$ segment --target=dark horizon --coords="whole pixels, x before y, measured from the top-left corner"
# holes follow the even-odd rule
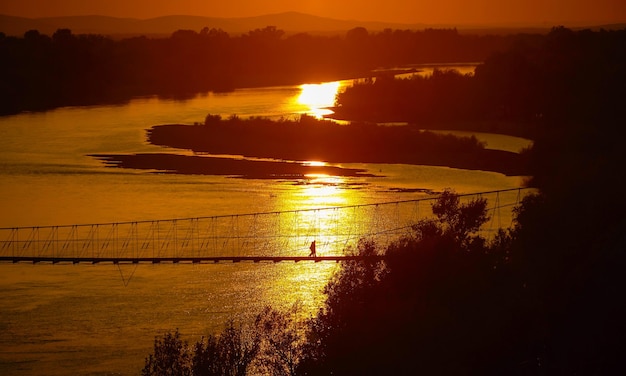
[[[0,13],[0,32],[13,36],[22,36],[27,30],[36,30],[50,35],[58,29],[67,28],[78,34],[129,35],[168,35],[179,29],[189,29],[198,30],[205,26],[222,30],[236,34],[271,25],[284,30],[288,33],[309,33],[340,34],[356,27],[363,27],[371,31],[381,31],[385,29],[418,30],[433,28],[454,28],[466,33],[497,34],[508,34],[518,32],[546,32],[556,26],[563,26],[574,29],[620,29],[626,25],[626,19],[614,22],[588,21],[571,21],[567,22],[535,21],[506,22],[496,21],[476,23],[466,22],[453,22],[435,23],[417,22],[413,23],[347,19],[319,16],[313,14],[293,11],[263,14],[255,16],[238,16],[228,17],[181,14],[164,15],[155,17],[123,17],[100,14],[34,17],[27,17]]]

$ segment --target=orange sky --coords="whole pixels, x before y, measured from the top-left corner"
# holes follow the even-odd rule
[[[251,16],[289,11],[295,11],[333,18],[369,21],[381,21],[436,24],[440,23],[467,24],[486,23],[495,24],[518,23],[533,23],[562,24],[586,22],[600,23],[619,22],[626,22],[626,0],[620,0],[296,0],[148,0],[0,0],[0,14],[28,17],[38,17],[72,15],[105,15],[121,17],[146,18],[176,14],[224,17]]]

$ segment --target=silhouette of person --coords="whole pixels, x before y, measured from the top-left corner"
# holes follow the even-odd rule
[[[316,257],[316,242],[315,240],[311,243],[310,248],[310,252],[309,257]]]

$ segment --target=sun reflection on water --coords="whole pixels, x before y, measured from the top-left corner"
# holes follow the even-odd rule
[[[348,187],[349,179],[325,174],[311,174],[285,197],[282,204],[285,210],[297,210],[294,214],[295,218],[285,219],[288,224],[285,229],[292,235],[289,248],[294,256],[308,256],[310,252],[310,245],[312,241],[316,241],[316,250],[317,256],[323,256],[342,255],[346,244],[345,237],[345,229],[353,219],[348,215],[350,211],[342,210],[333,208],[357,204],[357,198],[353,190]],[[337,271],[340,265],[333,262],[321,262],[303,261],[289,267],[281,269],[282,273],[275,283],[281,287],[279,291],[296,291],[286,296],[281,296],[281,300],[293,302],[299,301],[306,307],[320,307],[324,301],[321,291],[333,273]],[[323,167],[326,163],[309,161],[307,164]],[[304,310],[305,316],[311,315],[314,310]],[[267,298],[278,300],[277,297],[270,296]]]
[[[305,84],[301,85],[301,92],[297,99],[297,103],[308,107],[308,113],[317,118],[321,118],[334,112],[328,108],[335,106],[335,99],[340,87],[340,82],[336,81],[332,82],[317,84]]]
[[[355,199],[352,194],[351,190],[347,187],[348,183],[347,178],[323,174],[306,174],[306,182],[301,187],[295,198],[297,202],[305,208],[324,208],[348,205],[353,204]],[[322,162],[314,165],[327,165]]]
[[[295,255],[308,256],[310,243],[315,240],[317,245],[317,255],[342,255],[345,244],[343,231],[352,219],[348,217],[350,212],[339,208],[356,204],[358,200],[356,193],[349,186],[349,178],[340,177],[323,174],[310,174],[298,186],[282,199],[282,205],[283,210],[293,211],[293,217],[286,220],[290,225],[285,229],[292,234],[292,249]]]

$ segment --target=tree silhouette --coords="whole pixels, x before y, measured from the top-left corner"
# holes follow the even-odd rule
[[[64,105],[108,103],[128,100],[137,95],[158,95],[184,98],[202,91],[227,91],[239,87],[266,85],[294,84],[366,76],[377,67],[425,62],[482,61],[493,51],[512,42],[506,37],[486,37],[464,36],[449,32],[400,30],[371,33],[363,28],[356,28],[347,32],[345,36],[326,36],[302,34],[290,35],[272,25],[232,37],[222,30],[205,27],[198,32],[191,30],[177,30],[168,38],[135,37],[118,40],[96,35],[75,35],[68,29],[57,30],[48,41],[37,36],[38,32],[30,31],[22,38],[4,36],[0,38],[0,48],[3,58],[0,62],[0,114],[13,113],[25,110],[39,110]]]
[[[305,374],[468,374],[494,374],[514,372],[516,357],[523,358],[527,354],[515,352],[516,340],[509,341],[508,334],[517,334],[514,291],[515,281],[507,278],[505,268],[495,269],[495,259],[486,241],[478,241],[477,229],[487,220],[485,201],[479,199],[460,205],[457,196],[449,190],[433,206],[438,219],[419,222],[414,228],[411,235],[398,240],[386,249],[384,262],[347,262],[326,288],[327,299],[324,307],[312,322],[308,336],[309,355],[301,362],[299,371]],[[361,242],[356,250],[359,255],[377,254],[384,251],[371,242]]]
[[[476,241],[480,238],[477,235],[471,236],[477,232],[483,224],[490,220],[487,211],[487,200],[479,198],[471,201],[465,204],[460,204],[460,198],[453,191],[446,189],[432,206],[433,213],[437,218],[443,230],[443,235],[453,236],[456,241],[463,247],[469,247],[472,241]]]
[[[260,344],[260,338],[256,332],[248,332],[240,327],[235,327],[233,321],[229,321],[221,334],[209,336],[205,341],[204,337],[191,348],[186,341],[181,340],[178,330],[173,333],[166,333],[162,338],[156,337],[154,345],[154,353],[149,355],[142,371],[143,376],[182,376],[186,375],[203,376],[243,376],[247,374],[248,369],[258,353]]]
[[[157,375],[160,376],[178,376],[191,375],[190,357],[188,344],[180,338],[180,334],[178,330],[173,333],[166,333],[162,338],[156,337],[154,344],[154,354],[151,354],[146,358],[145,365],[142,371],[142,375],[147,376]]]
[[[305,347],[305,336],[306,322],[299,317],[300,313],[300,305],[296,302],[288,310],[280,311],[267,307],[258,315],[255,321],[255,327],[261,338],[261,350],[255,362],[257,371],[270,375],[286,375],[293,376],[297,375],[297,367],[304,355]]]

